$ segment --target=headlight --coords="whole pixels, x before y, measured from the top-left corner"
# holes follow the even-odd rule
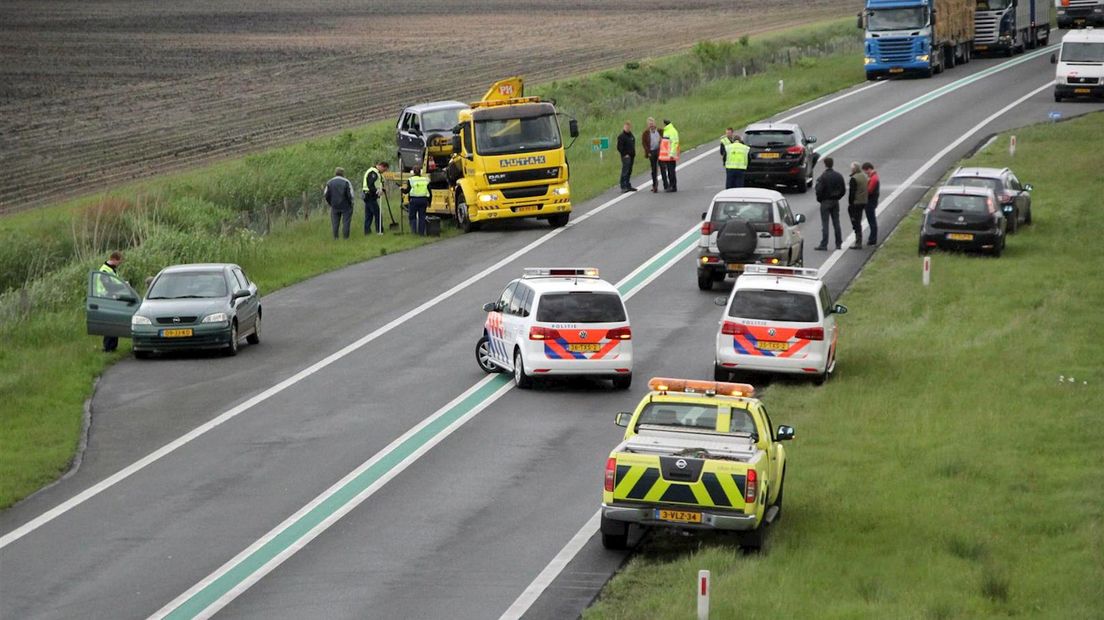
[[[569,194],[569,187],[558,187],[553,190],[554,195],[559,195],[561,196]]]
[[[870,57],[865,57],[864,60],[864,64],[867,65],[875,63],[876,61],[874,58]]]
[[[141,316],[136,314],[132,315],[131,322],[131,326],[144,325],[152,325],[152,321],[147,317]]]
[[[479,201],[485,203],[495,201],[497,200],[497,195],[493,194],[479,194]]]
[[[920,55],[916,56],[916,60],[920,62],[925,62],[929,61],[929,55],[925,54],[924,55]]]
[[[213,323],[228,322],[228,315],[223,312],[219,312],[208,315],[202,319],[202,323]]]

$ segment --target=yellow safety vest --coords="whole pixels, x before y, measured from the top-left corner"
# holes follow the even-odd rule
[[[429,197],[430,195],[429,185],[430,181],[428,177],[420,176],[412,176],[408,178],[409,188],[409,193],[410,197]]]
[[[97,277],[95,280],[95,295],[98,297],[105,298],[109,295],[101,277]],[[100,266],[98,270],[100,272],[107,273],[113,275],[117,275],[117,271],[105,262],[105,263]]]
[[[363,179],[362,188],[362,192],[367,192],[369,189],[369,185],[368,178],[371,173],[376,173],[377,177],[377,190],[381,189],[383,179],[377,168],[373,166],[368,169],[365,173]]]
[[[726,145],[726,150],[725,169],[733,169],[746,170],[748,166],[748,156],[750,149],[747,145],[737,141],[732,141]]]
[[[660,145],[659,161],[677,161],[679,154],[679,135],[677,130],[673,124],[668,124],[663,131],[663,138]]]

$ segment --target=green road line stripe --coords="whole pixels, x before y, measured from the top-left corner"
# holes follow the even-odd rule
[[[651,260],[646,267],[618,286],[618,290],[623,296],[631,291],[661,268],[665,266],[677,257],[682,252],[695,243],[698,233],[696,229],[688,233],[667,251]]]

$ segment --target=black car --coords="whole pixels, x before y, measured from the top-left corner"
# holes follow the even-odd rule
[[[924,213],[919,243],[919,251],[922,256],[934,248],[983,251],[998,257],[1002,254],[1006,241],[1007,221],[1003,212],[997,205],[996,198],[991,189],[979,187],[945,186],[938,189]]]
[[[803,194],[813,182],[813,170],[820,156],[809,146],[817,141],[815,137],[806,135],[798,125],[790,123],[757,123],[748,126],[744,133],[743,141],[750,149],[747,169],[745,173],[745,185],[759,185],[769,187],[784,185]]]
[[[457,101],[440,101],[406,107],[400,114],[396,127],[396,139],[400,164],[403,172],[408,172],[417,167],[427,174],[435,173],[442,174],[451,153],[452,130],[457,124],[460,111],[470,109],[467,104]],[[423,167],[427,147],[428,145],[433,161]]]
[[[1034,188],[1029,184],[1021,184],[1010,169],[971,167],[973,168],[958,168],[944,185],[952,186],[981,187],[991,189],[997,198],[1008,221],[1008,233],[1015,234],[1021,224],[1028,225],[1032,223],[1032,203],[1030,191]]]

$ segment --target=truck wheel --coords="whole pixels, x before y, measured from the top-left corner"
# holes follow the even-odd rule
[[[612,379],[612,385],[615,390],[628,390],[632,384],[632,375],[630,372],[629,374],[616,376]]]
[[[516,386],[520,389],[530,389],[533,385],[533,379],[526,374],[522,357],[520,350],[515,350],[514,359],[514,378]]]
[[[603,515],[601,518],[601,523],[600,528],[602,536],[602,544],[605,549],[610,550],[625,550],[628,546],[628,524],[621,522],[610,520]]]
[[[491,356],[489,338],[483,335],[478,341],[476,347],[476,357],[478,365],[485,373],[492,374],[502,372],[493,362]]]
[[[956,53],[956,49],[952,47],[953,48],[949,48],[949,53],[944,54],[945,62],[945,68],[950,69],[956,66],[957,57]]]
[[[458,196],[456,207],[456,219],[458,228],[465,233],[476,231],[480,229],[480,223],[472,222],[469,217],[467,205],[462,196]]]
[[[697,273],[697,283],[699,290],[708,291],[712,289],[714,281],[712,274],[706,270],[699,269]]]
[[[553,228],[559,228],[564,226],[569,222],[570,213],[561,213],[552,216],[548,218],[549,225]]]

